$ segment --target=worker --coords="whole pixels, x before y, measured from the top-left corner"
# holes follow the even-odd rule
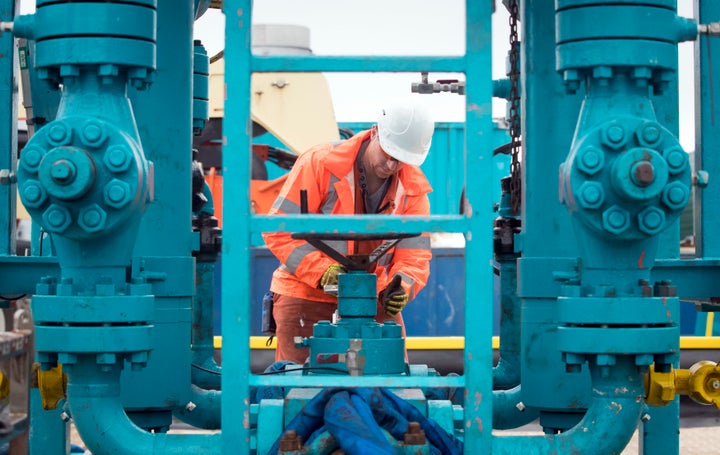
[[[306,190],[308,212],[314,214],[341,215],[367,214],[410,215],[429,216],[429,200],[427,194],[433,190],[420,168],[428,153],[434,130],[434,123],[426,107],[410,100],[392,102],[381,110],[376,124],[344,141],[316,145],[298,157],[269,213],[293,215],[301,213],[300,190]],[[330,320],[337,307],[337,297],[323,293],[324,286],[337,284],[339,275],[345,271],[341,265],[303,240],[292,239],[290,233],[263,233],[264,242],[282,264],[274,271],[270,289],[273,294],[273,314],[276,325],[276,361],[287,360],[303,365],[308,357],[308,348],[295,348],[294,337],[311,337],[314,324],[321,320]],[[428,279],[431,254],[429,234],[403,239],[376,263],[374,271],[377,276],[378,306],[376,321],[392,320],[402,326],[402,336],[406,334],[401,311],[425,285]],[[344,254],[368,254],[383,241],[363,241],[333,242],[333,247]],[[400,288],[392,292],[383,292],[396,275],[401,277]]]

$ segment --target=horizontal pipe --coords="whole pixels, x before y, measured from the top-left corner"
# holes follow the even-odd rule
[[[252,232],[291,232],[296,233],[311,232],[317,234],[355,233],[360,232],[367,234],[374,233],[388,234],[388,232],[397,233],[449,232],[468,232],[470,225],[470,221],[468,217],[457,215],[407,216],[367,215],[361,217],[350,215],[333,215],[332,223],[328,223],[326,215],[309,215],[258,215],[250,217],[249,226]]]
[[[2,294],[5,296],[24,294],[31,295],[36,293],[36,286],[42,277],[49,276],[60,277],[60,269],[57,257],[41,256],[1,256],[0,267],[0,274],[3,278],[3,283]]]
[[[251,60],[251,72],[258,72],[446,72],[465,73],[466,61],[463,56],[419,56],[415,57],[401,56],[355,56],[351,57],[339,56],[295,55],[291,56],[253,56]]]
[[[277,375],[251,375],[246,378],[250,386],[311,387],[350,387],[415,388],[449,387],[460,388],[465,387],[465,376],[446,376],[442,377],[436,376],[357,376],[352,378],[352,382],[349,386],[350,377],[346,375],[330,375],[319,378],[315,376]]]

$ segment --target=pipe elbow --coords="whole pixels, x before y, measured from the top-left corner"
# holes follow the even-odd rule
[[[621,453],[631,439],[639,420],[643,405],[642,391],[614,385],[593,388],[594,397],[590,407],[581,421],[569,431],[556,435],[493,437],[492,453],[505,454],[518,453],[533,454],[562,453],[578,453],[604,455]]]
[[[497,390],[493,391],[493,429],[504,430],[516,428],[527,424],[538,418],[539,414],[537,410],[525,408],[521,400],[521,386],[517,386],[508,390]]]
[[[519,362],[514,358],[511,360],[501,356],[498,361],[497,365],[493,369],[493,388],[510,389],[520,385],[520,367]]]
[[[222,392],[217,390],[207,390],[192,384],[192,397],[191,402],[194,406],[187,406],[182,409],[174,411],[173,415],[184,422],[195,427],[210,430],[217,430],[221,428],[221,402]]]
[[[192,384],[199,386],[199,388],[207,388],[209,389],[220,388],[221,384],[221,377],[222,369],[212,357],[212,351],[208,350],[207,352],[193,351],[193,359],[191,373],[191,378]]]
[[[187,455],[201,453],[220,453],[220,433],[208,434],[176,434],[150,433],[138,427],[130,421],[121,405],[119,397],[74,397],[69,400],[71,410],[76,428],[87,448],[95,455],[112,454],[133,454],[142,453],[146,454],[181,455]]]
[[[121,367],[116,364],[111,371],[99,371],[93,362],[78,362],[68,374],[68,404],[77,430],[86,446],[94,455],[143,454],[181,455],[204,454],[221,454],[221,436],[220,432],[208,434],[176,434],[150,433],[135,425],[126,414],[121,401],[119,380]]]

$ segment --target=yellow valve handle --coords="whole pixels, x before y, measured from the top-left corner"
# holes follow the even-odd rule
[[[700,361],[689,368],[690,376],[688,382],[688,395],[695,401],[701,404],[709,405],[713,405],[720,410],[720,367],[715,362],[707,361]]]
[[[41,395],[42,407],[45,410],[52,410],[57,408],[58,402],[66,397],[67,383],[67,375],[62,372],[62,364],[46,371],[39,370],[39,363],[32,366],[35,370],[37,364],[37,368],[38,387]]]
[[[669,372],[656,372],[652,364],[645,378],[646,402],[654,406],[663,406],[673,401],[677,395],[687,395],[695,402],[705,405],[713,405],[720,410],[720,366],[711,361],[700,361],[688,369],[673,369]]]
[[[649,370],[645,377],[645,401],[649,404],[655,406],[665,406],[674,400],[677,390],[675,385],[675,381],[677,370],[673,370],[669,372],[655,372],[654,365],[650,365]]]

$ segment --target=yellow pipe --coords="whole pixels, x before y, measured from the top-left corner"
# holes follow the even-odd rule
[[[464,349],[464,337],[453,336],[455,337],[407,337],[407,348],[413,350],[460,350]],[[681,349],[720,349],[720,336],[682,336],[680,339],[680,345]],[[250,339],[250,349],[275,349],[276,344],[274,338],[269,346],[266,344],[268,337],[260,336],[252,336]],[[214,336],[214,347],[219,350],[222,345],[222,336]],[[492,339],[492,349],[499,349],[499,337],[495,336]]]

